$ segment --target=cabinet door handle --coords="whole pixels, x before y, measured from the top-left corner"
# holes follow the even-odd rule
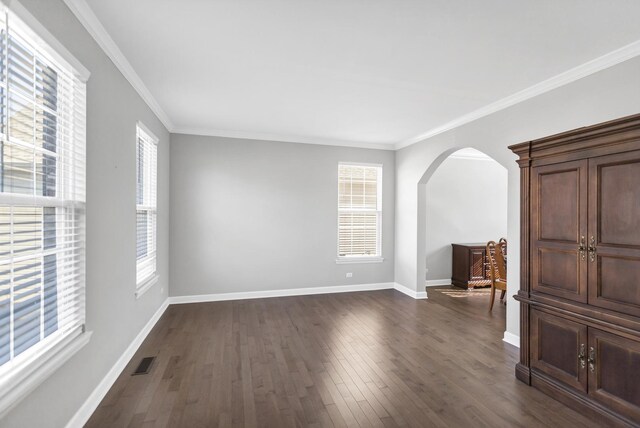
[[[594,262],[596,258],[596,249],[595,240],[594,236],[591,236],[589,244],[588,253],[589,251],[590,261],[593,262]]]
[[[596,356],[594,347],[590,347],[589,351],[589,355],[588,359],[589,369],[591,372],[595,372]]]
[[[585,236],[581,236],[580,243],[578,250],[581,259],[583,262],[586,258],[586,249]]]
[[[586,366],[586,348],[585,344],[581,344],[578,356],[578,360],[580,365],[580,368],[584,369]]]

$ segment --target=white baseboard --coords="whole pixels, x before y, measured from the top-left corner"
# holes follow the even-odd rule
[[[67,424],[65,428],[75,428],[84,426],[109,390],[136,352],[151,330],[155,325],[167,308],[169,304],[169,299],[166,299],[131,343],[112,367],[107,374],[89,396]]]
[[[512,345],[518,348],[520,347],[520,336],[513,334],[509,332],[505,331],[504,334],[503,341]]]
[[[428,298],[427,293],[426,291],[419,292],[411,289],[402,285],[398,283],[394,283],[394,287],[393,288],[398,291],[415,299],[426,299]]]
[[[435,280],[426,280],[425,285],[427,287],[438,286],[451,285],[451,279],[437,279]]]
[[[222,293],[201,295],[175,296],[169,297],[169,304],[179,304],[209,302],[236,300],[293,296],[336,293],[366,291],[370,291],[388,289],[395,289],[415,299],[427,299],[427,292],[417,292],[397,283],[374,283],[372,284],[364,284],[322,287],[303,288],[261,291],[229,293]]]
[[[200,295],[176,296],[169,297],[169,303],[174,304],[195,303],[221,301],[250,299],[279,297],[337,293],[380,290],[385,289],[394,289],[394,283],[375,283],[371,284],[363,284],[305,288],[260,291],[229,293],[223,293]]]

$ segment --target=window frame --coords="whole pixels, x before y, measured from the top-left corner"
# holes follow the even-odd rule
[[[376,263],[381,263],[385,260],[382,254],[382,232],[383,194],[382,190],[383,186],[383,164],[373,163],[339,161],[338,164],[337,191],[337,214],[336,225],[337,229],[336,256],[335,264],[353,264]],[[364,210],[340,209],[340,180],[339,175],[341,166],[369,167],[373,167],[377,168],[377,207],[375,211],[377,219],[376,230],[376,255],[350,255],[340,256],[340,212],[374,212],[374,210]]]
[[[155,222],[154,226],[152,256],[148,256],[138,261],[136,249],[136,286],[135,295],[138,299],[159,281],[159,275],[157,267],[158,215],[158,205],[157,201],[158,191],[158,154],[159,140],[151,130],[145,126],[143,122],[139,121],[136,124],[135,152],[136,167],[136,238],[135,242],[137,247],[138,240],[137,237],[137,215],[138,211],[152,211],[155,215]],[[138,204],[138,196],[137,191],[138,187],[138,167],[139,163],[137,147],[142,133],[148,141],[152,143],[155,149],[155,165],[151,166],[154,170],[155,182],[150,184],[154,189],[154,200],[152,205]],[[154,268],[153,272],[139,279],[138,274],[141,265],[149,265],[153,264]],[[149,245],[149,238],[146,243]],[[147,185],[143,183],[143,188]]]
[[[92,332],[86,331],[84,322],[66,331],[58,330],[40,340],[36,348],[29,348],[9,362],[13,366],[8,366],[0,378],[0,419],[4,417],[8,412],[89,342]],[[82,105],[78,107],[82,110],[82,130],[72,136],[82,145],[82,151],[86,149],[86,87],[90,73],[29,11],[16,0],[10,2],[0,1],[0,11],[21,33],[43,58],[62,68],[81,85]],[[83,207],[77,224],[82,231],[82,244],[79,251],[81,280],[78,288],[83,296],[86,288],[84,269],[86,258],[86,238],[84,231],[86,220],[86,200],[77,201],[48,196],[37,196],[13,193],[0,193],[0,201],[3,205],[29,207]],[[86,169],[78,176],[85,187]],[[84,321],[84,297],[82,298],[82,317]],[[57,181],[60,177],[57,172]]]

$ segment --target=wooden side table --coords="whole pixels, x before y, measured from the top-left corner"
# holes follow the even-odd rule
[[[490,270],[486,253],[486,243],[454,243],[452,246],[452,285],[465,289],[488,286],[491,284],[490,275]]]

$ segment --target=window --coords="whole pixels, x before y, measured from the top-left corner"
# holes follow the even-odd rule
[[[136,182],[136,215],[137,233],[136,246],[137,268],[137,297],[154,284],[156,279],[156,251],[157,197],[157,139],[140,122],[137,127],[136,154],[137,177]]]
[[[382,261],[381,254],[381,195],[382,169],[381,165],[345,164],[340,163],[338,178],[339,185],[338,216],[338,262],[377,261]]]
[[[2,7],[0,11],[0,392],[0,412],[8,405],[7,401],[16,397],[15,390],[23,387],[27,379],[55,358],[59,360],[61,350],[71,348],[70,341],[84,332],[85,252],[85,102],[86,86],[78,71],[58,55],[13,13]]]

